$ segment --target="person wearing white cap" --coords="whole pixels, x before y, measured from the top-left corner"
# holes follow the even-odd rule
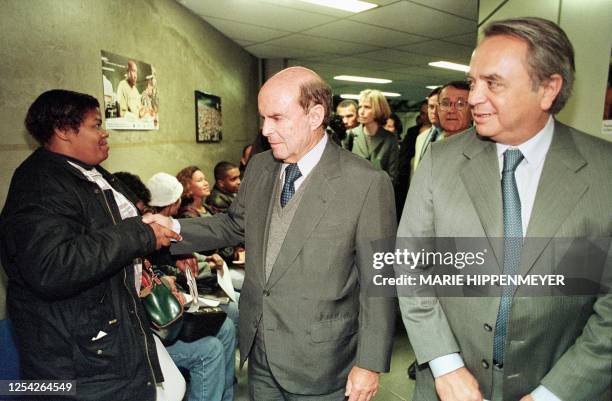
[[[191,376],[188,401],[221,400],[233,400],[234,354],[236,337],[234,325],[230,319],[226,319],[216,336],[210,336],[188,343],[178,340],[173,344],[165,347],[176,365],[189,370]],[[174,176],[163,172],[155,173],[145,184],[151,193],[151,199],[148,205],[158,213],[167,216],[172,216],[177,214],[180,205],[183,186]],[[179,260],[174,263],[179,267]],[[184,266],[189,266],[186,262]]]
[[[179,181],[173,176],[164,172],[160,172],[155,174],[148,180],[146,185],[151,193],[151,199],[149,203],[149,206],[155,209],[156,213],[162,214],[166,216],[172,216],[176,214],[180,206],[181,195],[183,191],[183,187]]]

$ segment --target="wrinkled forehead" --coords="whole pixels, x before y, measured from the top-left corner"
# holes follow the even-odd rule
[[[467,99],[469,92],[468,90],[457,88],[453,86],[449,86],[445,88],[440,92],[439,99],[458,98],[462,98]]]

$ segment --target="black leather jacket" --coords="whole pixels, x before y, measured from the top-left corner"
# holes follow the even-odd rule
[[[76,381],[76,400],[155,400],[155,382],[163,380],[148,322],[135,289],[132,259],[155,251],[155,237],[151,228],[141,222],[139,217],[122,220],[111,191],[103,191],[67,162],[67,158],[40,148],[24,161],[14,173],[5,206],[0,217],[0,258],[9,278],[7,294],[8,314],[14,326],[23,379],[68,379]],[[97,165],[98,170],[116,190],[125,191],[119,181]]]

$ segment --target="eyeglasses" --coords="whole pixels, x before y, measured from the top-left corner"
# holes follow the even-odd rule
[[[453,104],[454,105],[456,110],[458,111],[462,111],[466,109],[468,107],[468,103],[465,99],[459,98],[456,102],[452,102],[447,99],[444,99],[438,103],[441,110],[448,111],[452,108]]]

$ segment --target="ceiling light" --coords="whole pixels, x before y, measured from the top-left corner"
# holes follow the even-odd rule
[[[355,13],[357,13],[377,7],[379,5],[363,1],[355,0],[299,0],[301,1],[322,6],[338,9]]]
[[[358,100],[360,96],[358,95],[360,94],[342,94],[339,96],[343,99],[353,99]]]
[[[469,66],[461,64],[444,61],[438,61],[436,62],[431,62],[427,64],[430,66],[458,71],[467,72],[468,72],[470,68]]]
[[[442,85],[428,85],[430,86],[426,86],[426,88],[432,90],[440,87]]]
[[[360,96],[359,94],[342,94],[339,96],[343,99],[353,99],[357,100],[361,97]],[[389,97],[398,97],[402,95],[400,93],[388,92],[381,92],[384,96]]]
[[[340,76],[335,76],[334,79],[339,80],[341,80],[357,82],[376,83],[381,84],[391,83],[392,81],[393,80],[377,78],[364,77],[345,75],[338,75]]]

